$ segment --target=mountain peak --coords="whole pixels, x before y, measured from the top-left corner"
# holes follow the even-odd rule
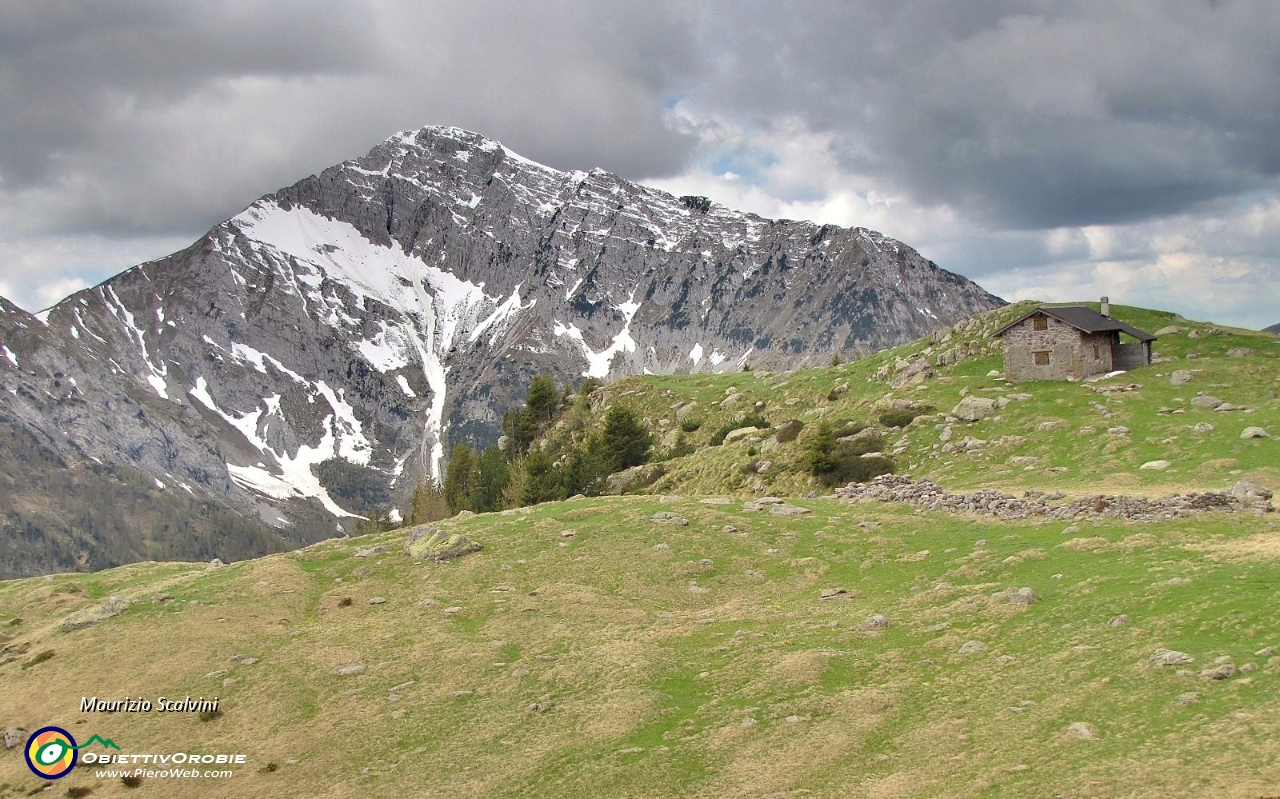
[[[332,535],[335,525],[395,503],[423,480],[441,474],[446,451],[459,442],[484,445],[500,436],[500,421],[539,372],[571,387],[587,375],[609,380],[629,375],[795,368],[850,357],[915,338],[1002,303],[979,287],[939,268],[906,245],[870,231],[763,218],[630,182],[604,170],[562,172],[531,161],[480,134],[449,126],[398,132],[364,154],[260,199],[182,252],[126,271],[59,303],[36,335],[6,343],[23,371],[0,370],[0,419],[13,420],[56,459],[132,475],[170,500],[209,502],[294,543]]]

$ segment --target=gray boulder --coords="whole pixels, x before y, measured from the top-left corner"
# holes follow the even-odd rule
[[[1149,657],[1147,661],[1153,665],[1162,666],[1170,666],[1185,665],[1194,662],[1194,658],[1188,654],[1174,650],[1163,648],[1159,648],[1152,653]]]
[[[965,421],[974,422],[988,417],[993,414],[996,409],[996,401],[989,398],[970,396],[966,396],[952,409],[951,414],[956,417]]]
[[[120,614],[130,606],[129,600],[117,595],[112,595],[99,606],[79,611],[70,615],[63,620],[62,627],[63,631],[73,631],[92,626]]]

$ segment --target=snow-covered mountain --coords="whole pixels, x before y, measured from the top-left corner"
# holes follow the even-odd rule
[[[0,301],[0,454],[13,463],[38,462],[42,480],[0,486],[10,508],[0,551],[0,576],[67,568],[94,568],[140,558],[239,556],[324,538],[361,513],[401,498],[440,469],[446,448],[460,439],[482,444],[497,438],[500,418],[538,371],[551,371],[564,383],[634,374],[794,367],[898,344],[1002,303],[970,281],[934,266],[909,247],[872,231],[760,218],[695,197],[678,198],[601,171],[561,172],[530,161],[479,135],[450,127],[400,133],[357,157],[256,202],[180,253],[136,267],[66,299],[39,318]],[[123,485],[131,486],[134,519],[84,516],[75,497],[61,490],[69,474],[118,504]]]

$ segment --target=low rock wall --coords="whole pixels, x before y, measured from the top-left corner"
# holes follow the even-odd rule
[[[1252,486],[1247,490],[1227,492],[1196,492],[1172,495],[1155,499],[1121,495],[1092,495],[1070,499],[1062,495],[1027,490],[1021,497],[989,489],[962,494],[949,493],[936,483],[927,479],[914,480],[905,475],[884,475],[864,484],[853,483],[834,492],[838,498],[850,501],[874,500],[905,503],[928,509],[985,515],[1011,520],[1038,518],[1053,520],[1069,520],[1092,516],[1110,516],[1126,520],[1151,521],[1184,517],[1209,511],[1238,512],[1246,510],[1261,513],[1273,512],[1270,492]]]

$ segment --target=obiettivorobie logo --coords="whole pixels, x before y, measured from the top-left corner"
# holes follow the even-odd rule
[[[59,779],[69,773],[77,763],[79,750],[88,747],[96,741],[106,748],[121,749],[111,739],[103,739],[97,735],[92,736],[85,744],[77,745],[75,738],[67,731],[57,726],[46,726],[34,732],[28,739],[25,751],[27,765],[36,775],[49,780]]]

